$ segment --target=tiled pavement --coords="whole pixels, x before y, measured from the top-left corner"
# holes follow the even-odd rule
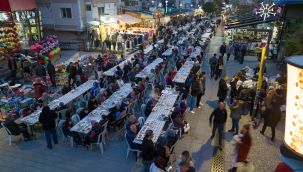
[[[69,171],[73,172],[94,171],[106,171],[115,172],[126,171],[124,172],[132,171],[136,172],[141,170],[142,167],[140,161],[136,162],[134,157],[131,153],[128,160],[126,160],[126,146],[125,141],[120,139],[116,135],[112,136],[105,147],[103,156],[97,147],[91,152],[82,147],[75,148],[62,144],[55,145],[53,150],[46,149],[43,133],[38,135],[38,140],[27,142],[23,142],[15,138],[13,146],[8,146],[5,130],[0,129],[0,171],[3,172],[58,172]],[[216,96],[218,81],[207,79],[206,84],[206,93],[202,100],[204,106],[200,109],[196,109],[194,114],[188,114],[187,119],[191,125],[191,129],[177,145],[176,152],[177,157],[182,150],[189,150],[192,154],[197,171],[202,172],[211,172],[212,143],[209,139],[211,133],[211,129],[208,125],[208,119],[212,109],[216,106],[217,98]],[[259,134],[259,130],[252,130],[253,144],[249,158],[256,172],[272,172],[278,161],[279,151],[278,147],[282,142],[284,127],[281,121],[276,132],[277,138],[276,142],[272,144],[269,138],[270,130],[266,131],[266,137]],[[232,75],[244,66],[249,65],[253,67],[259,63],[252,57],[248,57],[245,61],[244,65],[240,65],[233,61],[227,62],[226,67],[226,74],[230,76]],[[225,148],[225,171],[230,168],[231,160],[231,152],[232,148],[229,142],[232,137],[230,133],[226,133]],[[218,50],[222,40],[220,35],[213,38],[210,45],[209,57]],[[269,73],[275,73],[273,64],[268,64]],[[208,67],[207,60],[202,69],[208,73]],[[248,118],[242,117],[240,124],[248,122]],[[226,128],[230,128],[232,120],[228,119]]]

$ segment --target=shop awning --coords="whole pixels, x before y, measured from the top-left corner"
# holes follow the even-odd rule
[[[17,11],[21,11],[32,10],[36,8],[37,8],[35,0],[1,0],[0,3],[0,11],[10,12]]]
[[[114,17],[121,22],[132,25],[132,24],[136,24],[141,22],[141,20],[132,16],[131,16],[127,14],[121,14],[123,15],[118,15]]]
[[[227,25],[226,24],[225,29],[228,29],[239,28],[248,26],[261,24],[264,23],[268,23],[274,21],[275,21],[279,18],[277,17],[270,17],[272,18],[268,18],[264,21],[265,20],[258,20],[248,21],[242,22],[235,24]]]

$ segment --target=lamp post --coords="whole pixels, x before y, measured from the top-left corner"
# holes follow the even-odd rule
[[[182,11],[182,6],[183,6],[181,2],[180,5],[180,9],[179,7],[180,11],[181,13]]]
[[[168,0],[165,1],[166,5],[165,10],[167,14],[168,12]]]

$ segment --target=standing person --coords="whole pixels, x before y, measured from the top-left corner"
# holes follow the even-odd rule
[[[224,102],[226,98],[228,90],[227,81],[229,79],[228,76],[225,76],[223,80],[222,78],[219,82],[219,86],[217,95],[219,98],[219,102]]]
[[[51,111],[49,106],[45,106],[42,110],[42,112],[39,117],[39,121],[42,125],[45,133],[46,143],[47,141],[47,147],[48,149],[52,149],[52,137],[55,144],[58,144],[58,142],[56,130],[56,124],[55,120],[57,117],[57,113],[56,115],[55,111],[52,110]]]
[[[220,56],[216,65],[215,71],[216,69],[215,73],[216,77],[215,75],[215,80],[216,80],[221,77],[222,72],[224,63],[223,60],[223,56]]]
[[[241,47],[241,53],[240,64],[243,64],[244,60],[244,56],[246,55],[246,46],[244,43]]]
[[[251,147],[252,141],[252,139],[250,133],[250,126],[249,124],[245,124],[242,128],[240,134],[235,136],[234,138],[235,144],[234,142],[235,146],[234,153],[232,163],[232,168],[227,171],[230,172],[236,172],[237,170],[237,163],[242,162],[246,163],[245,164],[249,163],[247,161],[247,157]]]
[[[152,163],[153,163],[153,159],[154,159],[157,153],[156,148],[152,140],[153,136],[153,131],[151,130],[147,130],[145,134],[145,136],[142,142],[141,148],[142,152],[141,154],[142,160],[144,167],[144,172],[149,172],[149,169]]]
[[[240,107],[237,99],[235,98],[234,97],[233,102],[229,107],[231,112],[230,116],[232,119],[232,128],[227,132],[233,132],[234,135],[238,134],[239,128],[239,121],[241,117],[241,113],[240,113],[241,111],[239,107]]]
[[[198,80],[199,84],[199,91],[200,91],[197,95],[196,107],[200,108],[200,105],[204,105],[200,102],[202,97],[205,93],[205,72],[202,72],[199,76],[199,82]]]
[[[220,52],[222,57],[224,57],[224,55],[226,52],[226,43],[224,42],[220,47]]]
[[[230,56],[233,52],[233,46],[231,45],[230,44],[227,48],[227,61],[229,61],[230,57]]]
[[[54,65],[51,63],[51,60],[49,60],[47,66],[47,71],[49,75],[50,79],[52,83],[52,86],[55,87],[56,87],[56,81],[55,77],[56,73]]]
[[[223,102],[219,102],[219,104],[217,108],[211,113],[209,120],[209,126],[212,127],[212,134],[210,138],[213,139],[215,135],[216,130],[218,129],[219,137],[219,149],[222,150],[222,143],[224,128],[225,122],[226,124],[227,116],[227,112],[225,108],[225,104]]]
[[[191,96],[189,106],[190,113],[196,113],[193,110],[195,107],[197,99],[197,96],[202,93],[202,88],[200,87],[202,87],[200,83],[199,84],[199,79],[195,74],[191,87]]]
[[[76,68],[72,62],[67,66],[67,72],[69,73],[68,78],[68,82],[69,86],[73,86],[76,82],[76,75],[77,73]],[[72,84],[71,82],[72,80]]]
[[[17,65],[15,57],[11,56],[8,58],[8,67],[11,71],[11,77],[14,81],[16,77],[17,68]]]
[[[214,54],[214,56],[209,59],[209,61],[211,72],[211,80],[215,75],[215,73],[217,62],[216,54]]]
[[[262,129],[260,132],[263,136],[268,125],[271,128],[272,132],[272,136],[271,141],[274,141],[275,139],[275,129],[277,125],[281,118],[281,114],[280,107],[283,103],[282,104],[283,98],[282,90],[281,89],[277,89],[275,94],[273,96],[271,103],[271,108],[267,108],[265,113],[264,116],[264,124]]]
[[[38,62],[36,65],[35,70],[36,75],[41,78],[45,83],[46,81],[46,72],[44,66]]]

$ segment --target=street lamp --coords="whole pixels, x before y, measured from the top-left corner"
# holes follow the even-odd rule
[[[166,10],[165,8],[167,14],[168,12],[168,0],[165,1],[166,5]]]

